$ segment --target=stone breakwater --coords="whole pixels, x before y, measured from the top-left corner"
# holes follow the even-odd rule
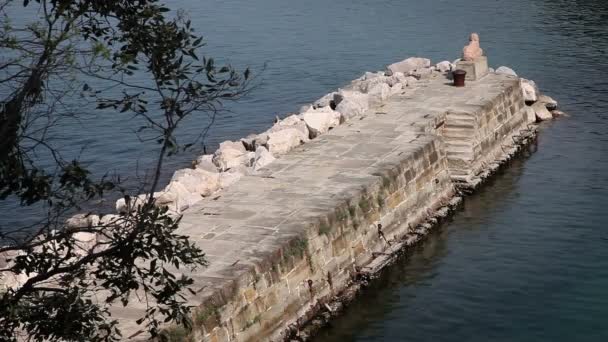
[[[233,142],[224,142],[214,154],[199,157],[192,169],[179,170],[159,197],[166,196],[164,203],[183,215],[179,232],[188,236],[208,254],[209,267],[190,275],[195,281],[195,292],[188,299],[195,308],[192,317],[195,329],[186,332],[180,327],[167,328],[176,336],[186,336],[195,341],[276,341],[307,338],[302,329],[317,314],[333,314],[343,299],[365,279],[379,270],[400,250],[417,242],[460,201],[463,194],[477,186],[502,164],[535,137],[537,122],[559,114],[555,100],[540,95],[534,82],[518,78],[510,69],[501,67],[463,88],[453,87],[448,79],[454,63],[444,62],[432,66],[428,59],[412,58],[389,66],[385,72],[367,73],[344,88],[325,96],[297,113],[278,120],[268,131]],[[134,321],[142,314],[145,304],[134,301],[126,308],[115,307],[112,314],[120,321],[126,336],[139,330]],[[128,205],[119,201],[116,208],[121,212],[129,211]]]
[[[275,341],[306,337],[300,329],[316,315],[336,312],[340,302],[365,279],[381,268],[400,250],[417,242],[460,201],[466,189],[473,189],[536,135],[536,122],[562,114],[553,99],[540,94],[534,82],[520,78],[509,68],[501,67],[463,88],[452,87],[449,77],[455,63],[446,61],[433,65],[425,58],[409,58],[388,66],[385,71],[365,74],[348,85],[275,122],[267,131],[235,141],[224,141],[214,154],[198,157],[191,168],[176,171],[169,184],[155,195],[157,205],[168,206],[174,215],[183,215],[179,232],[188,236],[206,252],[210,266],[193,274],[196,292],[188,299],[196,308],[193,313],[194,330],[186,332],[175,326],[168,329],[197,341]],[[67,227],[78,227],[116,224],[146,197],[141,194],[128,202],[123,199],[116,202],[117,215],[76,215],[66,222]],[[146,305],[133,298],[128,308],[114,307],[112,312],[131,341],[144,338],[134,320],[142,316]],[[79,232],[83,253],[97,245],[97,236]],[[4,286],[17,287],[28,278],[3,279]]]

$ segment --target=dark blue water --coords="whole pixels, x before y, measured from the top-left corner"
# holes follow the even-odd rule
[[[429,57],[435,62],[457,58],[470,32],[478,31],[491,66],[509,65],[524,77],[536,80],[542,90],[554,97],[571,117],[543,125],[536,153],[509,169],[482,192],[467,200],[464,211],[455,216],[455,220],[414,254],[388,271],[345,316],[337,320],[317,341],[490,341],[608,341],[608,128],[608,0],[425,0],[307,0],[242,0],[172,1],[168,4],[184,10],[208,42],[205,52],[241,68],[251,66],[262,82],[246,99],[228,107],[231,112],[221,115],[206,142],[211,148],[222,140],[239,138],[268,128],[276,114],[282,116],[361,75],[366,70],[381,70],[385,65],[413,55]],[[101,174],[111,169],[135,179],[149,168],[156,145],[142,145],[133,133],[141,123],[123,116],[81,112],[85,119],[64,122],[59,141],[74,152],[86,147],[85,159]],[[0,202],[0,226],[36,216],[35,210],[20,211]],[[165,169],[165,181],[176,168],[186,166],[198,150],[172,158]],[[181,142],[197,136],[205,120],[192,121],[182,132]]]

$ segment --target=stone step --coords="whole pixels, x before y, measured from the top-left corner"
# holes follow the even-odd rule
[[[474,122],[477,121],[477,117],[474,115],[470,113],[448,113],[446,117],[447,121],[453,120],[470,121]]]

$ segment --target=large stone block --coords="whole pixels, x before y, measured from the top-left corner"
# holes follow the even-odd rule
[[[486,56],[482,56],[471,61],[459,61],[456,65],[456,70],[462,70],[466,71],[466,80],[471,81],[476,81],[488,74],[488,62]]]

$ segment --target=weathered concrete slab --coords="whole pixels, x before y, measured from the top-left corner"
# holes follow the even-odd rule
[[[518,79],[510,76],[490,74],[462,88],[453,87],[442,75],[434,74],[365,113],[279,158],[253,175],[245,176],[234,186],[223,192],[218,198],[206,199],[185,212],[179,232],[188,235],[207,253],[211,265],[193,275],[199,292],[191,300],[200,307],[194,315],[196,341],[262,341],[275,337],[313,303],[344,288],[351,276],[389,246],[387,241],[398,241],[432,210],[444,204],[454,193],[453,179],[466,182],[472,180],[489,160],[494,160],[508,137],[519,132],[525,122],[525,112]],[[138,303],[126,309],[116,309],[114,314],[124,322],[125,330],[136,331],[133,320],[138,317]],[[377,225],[381,223],[383,238]]]

